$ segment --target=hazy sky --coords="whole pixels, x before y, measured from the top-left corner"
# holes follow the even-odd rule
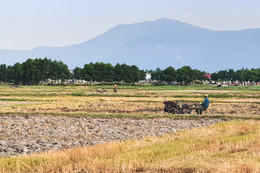
[[[119,24],[128,24],[163,18],[175,19],[198,26],[214,30],[238,30],[250,28],[260,28],[260,0],[0,0],[0,19],[1,23],[0,30],[0,49],[32,49],[38,46],[61,46],[81,43],[97,36],[103,33],[109,29]]]

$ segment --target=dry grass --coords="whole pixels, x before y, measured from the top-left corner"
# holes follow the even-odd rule
[[[257,88],[245,90],[244,88],[238,89],[237,88],[225,90],[214,90],[211,88],[204,90],[197,90],[201,88],[190,89],[185,87],[175,88],[173,87],[171,91],[168,87],[164,88],[158,87],[143,88],[135,87],[128,88],[123,86],[119,87],[119,93],[115,94],[106,85],[108,92],[97,95],[95,88],[95,86],[68,86],[64,87],[25,86],[11,89],[10,87],[0,86],[0,102],[1,112],[26,113],[95,113],[118,114],[122,113],[134,116],[136,114],[148,114],[152,116],[162,115],[166,115],[163,111],[163,100],[180,100],[181,104],[188,103],[198,103],[203,101],[203,95],[208,92],[211,102],[210,109],[208,109],[207,114],[214,116],[219,115],[245,117],[255,117],[259,115],[260,104],[260,99],[254,97],[260,95]]]
[[[141,140],[127,141],[122,143],[114,142],[91,147],[70,149],[69,150],[38,154],[29,156],[4,158],[0,158],[0,172],[83,172],[200,172],[260,172],[260,123],[253,121],[247,121],[245,122],[230,122],[213,126],[209,128],[202,128],[184,131],[172,135],[168,135],[158,138],[152,137]],[[97,95],[96,90],[97,86],[70,86],[62,87],[24,86],[12,89],[6,86],[0,86],[0,105],[2,113],[45,113],[49,114],[56,113],[99,113],[109,115],[124,114],[135,117],[139,115],[160,116],[168,115],[163,112],[163,100],[180,100],[181,104],[186,103],[198,103],[203,101],[203,94],[208,93],[211,101],[210,107],[207,111],[207,116],[214,116],[219,115],[243,117],[258,117],[260,108],[259,88],[230,88],[217,90],[207,87],[203,91],[199,88],[173,87],[152,87],[146,88],[119,86],[117,94],[113,94],[112,89],[105,87],[110,92]]]
[[[255,121],[237,122],[234,121],[220,124],[209,127],[205,127],[191,130],[187,130],[170,135],[166,135],[159,138],[151,137],[141,140],[137,140],[127,141],[122,143],[114,142],[99,145],[91,147],[70,149],[69,150],[38,154],[29,156],[5,158],[0,159],[0,171],[3,172],[91,172],[210,172],[260,172],[260,123]]]
[[[102,96],[98,97],[66,96],[63,97],[55,96],[52,97],[33,97],[22,98],[29,101],[1,101],[0,100],[1,112],[10,112],[17,113],[21,112],[26,113],[97,113],[118,114],[122,113],[131,115],[140,114],[148,114],[152,116],[163,115],[167,115],[163,110],[164,107],[163,102],[165,100],[180,100],[177,98],[162,98],[158,97],[154,98],[139,97],[141,98],[131,97],[110,97]],[[226,102],[222,99],[210,98],[211,102],[210,108],[207,111],[207,115],[211,116],[222,115],[228,116],[247,117],[258,117],[260,108],[260,104],[257,102],[253,102],[255,100],[248,98],[247,101],[249,102]],[[188,104],[203,102],[203,98],[190,99],[190,98],[184,99],[179,104],[189,103]],[[38,99],[38,101],[30,101],[32,99]],[[195,114],[195,111],[192,113]],[[252,103],[248,103],[251,101]]]

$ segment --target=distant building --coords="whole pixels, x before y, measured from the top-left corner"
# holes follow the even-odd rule
[[[145,79],[148,80],[152,79],[151,78],[151,73],[146,73]]]
[[[211,74],[204,74],[204,76],[208,78],[210,81],[211,77]]]

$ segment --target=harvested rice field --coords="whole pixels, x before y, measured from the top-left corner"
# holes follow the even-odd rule
[[[181,86],[118,86],[118,93],[113,93],[112,86],[21,86],[17,88],[11,88],[7,86],[2,86],[0,89],[0,101],[1,113],[28,113],[32,114],[39,113],[57,114],[80,115],[85,115],[106,114],[107,116],[122,115],[131,117],[147,115],[152,116],[165,116],[170,114],[163,112],[164,106],[163,101],[167,100],[174,101],[178,100],[180,105],[185,104],[198,104],[202,102],[204,94],[208,94],[211,102],[210,107],[204,115],[211,116],[253,117],[258,117],[260,108],[260,91],[259,87],[225,87],[218,89],[214,86],[189,86],[185,87]],[[107,92],[97,94],[96,89],[104,88]],[[195,111],[191,113],[195,115]]]
[[[113,93],[113,85],[95,86],[21,86],[14,88],[4,85],[0,85],[0,172],[75,172],[79,173],[96,172],[203,172],[260,172],[260,86],[247,87],[237,86],[216,88],[216,86],[205,85],[187,86],[151,86],[147,85],[133,86],[118,86],[118,93]],[[201,115],[196,115],[195,109],[189,114],[171,114],[164,111],[164,101],[179,101],[180,105],[187,104],[192,105],[201,103],[207,93],[210,101],[210,107]],[[106,92],[96,92],[104,89]]]

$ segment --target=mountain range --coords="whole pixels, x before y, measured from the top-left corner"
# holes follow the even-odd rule
[[[215,31],[195,26],[175,20],[164,18],[157,20],[133,24],[119,25],[111,29],[95,38],[79,44],[60,47],[38,47],[32,50],[6,50],[0,49],[0,58],[3,59],[2,64],[13,64],[17,62],[23,62],[28,58],[42,58],[46,57],[51,59],[61,60],[72,69],[76,67],[82,67],[87,63],[100,61],[99,62],[111,63],[114,65],[117,63],[125,63],[129,65],[136,65],[141,69],[155,69],[158,67],[162,69],[171,66],[176,69],[187,65],[200,70],[211,72],[232,68],[236,70],[243,68],[260,68],[260,29],[249,29],[237,31]]]

